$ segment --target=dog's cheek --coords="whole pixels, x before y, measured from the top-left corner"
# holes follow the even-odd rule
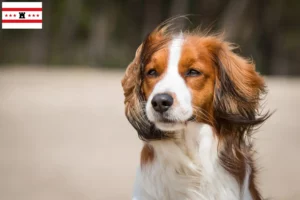
[[[153,91],[154,87],[155,87],[156,81],[152,79],[147,78],[143,81],[142,86],[142,95],[143,95],[145,100],[148,100],[149,98],[149,97]]]
[[[197,120],[197,121],[202,122],[206,122],[212,120],[210,119],[213,115],[213,107],[214,87],[214,80],[210,79],[195,79],[193,80],[188,82],[188,84],[192,98],[192,102],[191,102],[193,109],[193,113]]]

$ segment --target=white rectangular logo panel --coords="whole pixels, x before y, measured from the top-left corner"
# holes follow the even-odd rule
[[[42,29],[42,2],[2,2],[2,29]]]

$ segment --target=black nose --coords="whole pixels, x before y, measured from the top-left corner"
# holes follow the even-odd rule
[[[173,97],[168,94],[158,94],[154,96],[151,102],[154,110],[161,113],[165,112],[172,106],[173,102]]]

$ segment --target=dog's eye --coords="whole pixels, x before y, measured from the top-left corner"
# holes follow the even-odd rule
[[[158,72],[154,69],[150,69],[146,74],[147,76],[152,77],[157,77],[158,76]]]
[[[184,75],[193,77],[201,75],[201,72],[198,71],[194,69],[189,69],[186,73],[186,74]]]

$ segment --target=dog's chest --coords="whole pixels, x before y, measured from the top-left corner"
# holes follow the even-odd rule
[[[184,147],[179,146],[173,142],[156,142],[152,144],[155,152],[155,158],[152,163],[141,167],[138,172],[135,188],[134,196],[136,200],[204,200],[236,200],[240,199],[240,187],[232,176],[219,165],[217,153],[217,146],[210,134],[202,136],[199,147],[196,151],[190,152],[190,156],[184,149]],[[188,146],[193,146],[193,144],[189,144]],[[195,141],[194,138],[190,141]]]

